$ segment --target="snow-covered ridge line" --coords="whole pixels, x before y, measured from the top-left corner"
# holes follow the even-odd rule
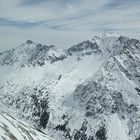
[[[107,33],[100,36],[96,36],[91,40],[84,41],[69,48],[65,50],[66,49],[62,49],[58,48],[54,45],[39,44],[34,42],[30,40],[28,40],[20,46],[14,49],[13,49],[0,53],[0,65],[12,65],[10,66],[17,65],[22,67],[29,66],[42,66],[46,64],[47,62],[52,63],[59,61],[61,61],[72,55],[78,55],[79,59],[80,58],[86,55],[97,54],[103,54],[114,53],[112,52],[116,49],[121,49],[115,46],[117,46],[127,40],[133,40],[126,37],[116,35],[112,33]]]
[[[87,55],[95,54],[100,54],[103,50],[105,45],[111,45],[110,39],[111,40],[119,39],[118,38],[118,36],[111,35],[107,35],[107,34],[100,37],[94,37],[94,39],[90,40],[84,41],[65,50],[63,49],[58,48],[54,45],[39,44],[34,42],[30,40],[28,40],[20,46],[10,50],[0,53],[0,64],[3,65],[12,65],[10,66],[16,65],[20,65],[21,67],[30,66],[41,66],[45,65],[46,62],[55,63],[53,62],[61,61],[69,56],[73,55],[77,55],[80,57]],[[114,42],[113,40],[112,44]],[[106,44],[104,43],[105,41],[106,43]]]

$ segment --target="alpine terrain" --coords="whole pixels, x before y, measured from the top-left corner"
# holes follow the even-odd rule
[[[101,36],[96,36],[90,40],[84,41],[65,50],[52,45],[44,45],[36,43],[30,40],[16,48],[0,53],[0,134],[0,139],[5,140],[9,139],[12,140],[45,140],[51,140],[51,138],[55,140],[140,140],[140,41],[136,39],[132,39],[127,37],[110,34],[105,34]]]

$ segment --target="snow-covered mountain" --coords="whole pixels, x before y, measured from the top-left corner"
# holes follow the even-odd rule
[[[51,137],[57,140],[66,140],[64,139],[73,140],[140,140],[140,57],[140,40],[132,39],[123,36],[119,36],[112,34],[104,34],[102,37],[95,36],[92,40],[84,41],[65,50],[60,49],[52,45],[44,45],[35,43],[29,40],[17,48],[0,53],[0,105],[1,109],[16,117],[33,125]]]
[[[1,59],[0,64],[5,65],[21,65],[19,66],[24,67],[26,65],[30,66],[31,65],[36,66],[34,65],[38,65],[41,66],[45,64],[45,61],[48,61],[52,63],[57,61],[59,60],[63,60],[66,56],[65,51],[60,49],[55,48],[55,46],[53,45],[48,45],[50,46],[35,43],[30,40],[27,40],[27,42],[22,44],[20,47],[10,50],[0,54],[1,55]]]

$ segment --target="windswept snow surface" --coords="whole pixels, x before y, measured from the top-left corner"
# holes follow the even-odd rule
[[[54,139],[50,138],[41,132],[37,130],[32,126],[24,122],[22,122],[14,118],[10,115],[1,111],[0,112],[0,140],[52,140]]]
[[[121,121],[117,115],[118,114],[115,114],[111,116],[108,128],[108,140],[134,140],[130,138],[129,138],[126,131],[127,130],[126,127]]]

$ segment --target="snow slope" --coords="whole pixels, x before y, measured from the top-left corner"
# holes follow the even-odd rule
[[[127,135],[125,131],[126,131],[125,125],[123,124],[122,123],[116,114],[114,115],[112,115],[108,128],[108,134],[109,140],[129,140],[130,139]]]
[[[44,132],[40,132],[37,130],[32,126],[24,122],[22,122],[18,120],[17,120],[10,115],[8,115],[8,114],[1,111],[0,112],[0,139],[3,140],[53,140],[53,139],[48,137],[44,134],[42,133]]]

